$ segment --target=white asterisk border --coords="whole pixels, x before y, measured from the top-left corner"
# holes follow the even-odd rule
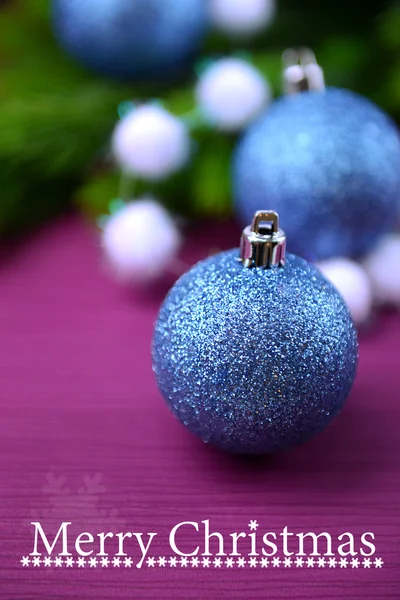
[[[298,556],[293,558],[285,556],[261,557],[244,557],[240,556],[230,557],[183,557],[175,555],[171,556],[149,556],[143,563],[142,567],[153,568],[200,568],[218,569],[247,568],[251,569],[258,568],[279,568],[288,569],[292,568],[319,569],[323,568],[330,569],[334,568],[355,570],[360,569],[382,568],[384,564],[382,557],[370,557],[360,558]],[[132,557],[125,556],[103,557],[69,557],[56,556],[56,558],[26,555],[21,557],[20,562],[22,567],[44,568],[55,567],[59,568],[64,567],[69,568],[73,567],[94,569],[99,568],[123,568],[127,569],[137,567]]]

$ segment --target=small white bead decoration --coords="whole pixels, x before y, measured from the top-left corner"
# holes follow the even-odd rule
[[[196,89],[197,102],[206,120],[225,131],[236,131],[241,129],[253,120],[270,101],[271,95],[269,84],[260,72],[245,60],[236,58],[225,58],[217,61],[209,66],[201,76]]]
[[[129,282],[144,282],[149,281],[161,275],[168,267],[175,258],[181,245],[181,236],[173,220],[166,210],[155,200],[149,197],[144,197],[128,204],[108,219],[104,226],[101,241],[107,263],[119,280]]]
[[[400,307],[400,234],[390,234],[385,236],[375,250],[367,257],[363,263],[371,282],[374,298],[377,304],[385,304]]]
[[[372,306],[372,292],[370,282],[366,273],[362,266],[355,262],[346,258],[335,258],[322,261],[316,265],[323,274],[334,286],[342,296],[348,307],[356,325],[360,325],[366,322],[371,314]]]
[[[158,180],[167,177],[184,166],[189,160],[191,143],[186,125],[179,119],[160,106],[153,104],[146,104],[131,111],[118,123],[114,131],[112,142],[113,153],[119,165],[123,171],[131,175],[150,180]]]
[[[276,9],[275,0],[209,0],[210,4],[210,15],[213,25],[222,31],[239,36],[255,34],[264,29],[271,23],[275,15]]]

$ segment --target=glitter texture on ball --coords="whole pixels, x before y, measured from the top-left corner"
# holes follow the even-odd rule
[[[326,427],[340,411],[351,388],[355,375],[358,351],[356,332],[346,305],[335,289],[313,266],[296,256],[287,255],[286,266],[272,269],[245,268],[239,260],[238,249],[218,254],[199,263],[181,278],[170,291],[160,310],[153,339],[153,366],[160,391],[174,413],[194,434],[226,451],[248,454],[272,453],[290,448],[307,440]]]
[[[321,260],[336,256],[359,256],[368,252],[379,237],[392,229],[396,219],[400,198],[400,139],[395,125],[386,114],[365,98],[343,89],[328,88],[323,92],[309,91],[282,98],[270,106],[267,112],[254,122],[239,143],[234,160],[233,171],[236,212],[242,223],[247,223],[255,211],[267,205],[278,211],[287,233],[289,251],[311,260]]]
[[[207,27],[207,13],[204,0],[53,0],[53,23],[55,34],[62,47],[72,56],[85,66],[95,71],[117,79],[144,79],[173,73],[187,66],[200,48]]]
[[[269,102],[271,95],[269,85],[261,73],[247,61],[235,58],[228,58],[217,61],[209,66],[201,76],[196,91],[198,103],[206,119],[212,124],[226,131],[234,131],[239,130],[253,120]]]

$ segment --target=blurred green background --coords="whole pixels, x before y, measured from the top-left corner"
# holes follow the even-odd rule
[[[109,138],[118,117],[117,111],[120,103],[132,99],[140,101],[159,97],[174,114],[181,115],[194,108],[195,64],[183,80],[161,85],[156,82],[147,85],[123,84],[100,78],[82,68],[60,50],[51,29],[49,0],[10,0],[0,3],[0,234],[3,238],[26,230],[64,210],[73,203],[92,218],[107,212],[110,201],[118,195],[119,174],[113,165],[109,151]],[[276,95],[281,93],[281,54],[289,46],[306,45],[313,48],[324,71],[327,84],[349,88],[369,97],[399,120],[400,116],[400,2],[342,0],[326,3],[315,0],[277,0],[277,16],[272,27],[245,44],[211,32],[198,61],[218,56],[246,52],[267,77]],[[217,216],[230,214],[230,161],[235,137],[199,127],[195,133],[197,151],[189,168],[161,185],[138,183],[134,193],[145,191],[156,193],[172,210],[185,215]]]

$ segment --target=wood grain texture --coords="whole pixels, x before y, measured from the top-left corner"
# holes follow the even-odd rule
[[[48,228],[2,259],[0,270],[0,494],[0,599],[174,599],[349,598],[353,599],[400,598],[400,476],[399,432],[400,412],[400,316],[381,315],[372,330],[362,336],[360,365],[356,386],[343,413],[328,430],[304,446],[284,455],[255,459],[227,456],[193,438],[170,414],[155,385],[151,370],[150,345],[153,324],[165,289],[130,294],[112,282],[99,266],[99,255],[94,232],[75,218],[68,218]],[[33,533],[30,522],[39,517],[50,529],[61,521],[73,520],[73,531],[113,531],[158,532],[154,547],[156,555],[168,555],[168,532],[177,522],[209,519],[213,528],[221,532],[247,531],[249,519],[257,519],[262,531],[281,531],[287,525],[292,532],[328,531],[333,537],[347,530],[357,536],[368,530],[376,534],[377,555],[384,559],[383,569],[272,568],[218,569],[191,568],[93,569],[22,568],[19,559],[32,551]],[[214,244],[206,231],[194,232],[188,260],[204,257]],[[198,538],[189,528],[181,543],[190,548]],[[235,244],[236,230],[226,242],[227,247]],[[54,493],[61,484],[62,493]]]

